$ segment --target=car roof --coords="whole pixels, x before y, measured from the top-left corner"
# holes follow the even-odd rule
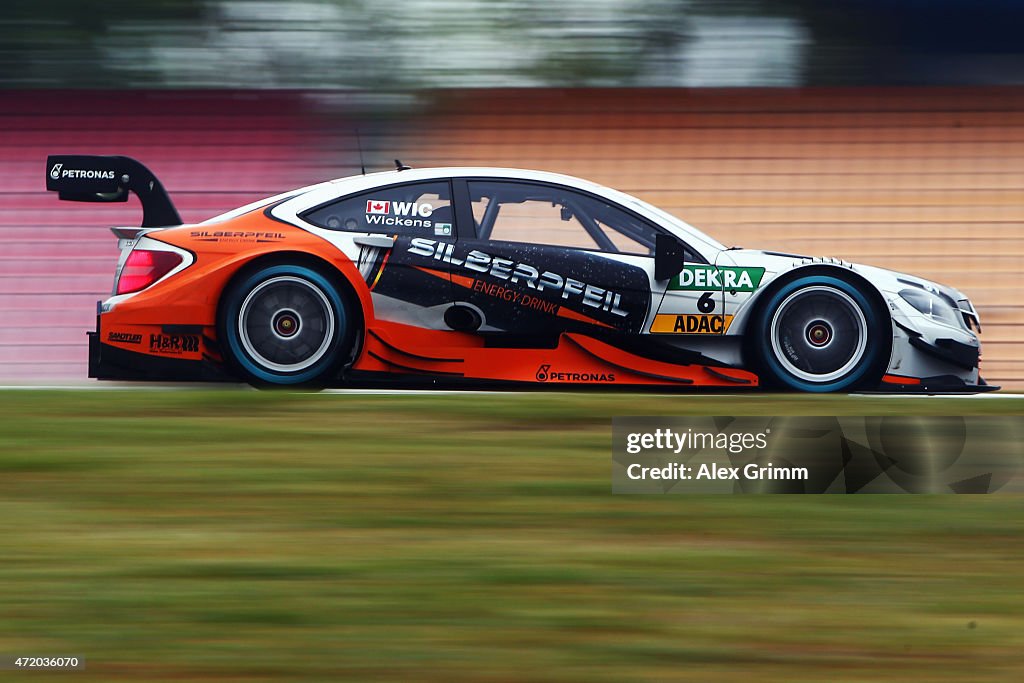
[[[612,190],[612,189],[594,182],[570,175],[538,170],[503,167],[427,167],[402,170],[392,170],[361,175],[343,177],[328,181],[332,184],[349,183],[354,184],[362,179],[377,179],[379,183],[369,183],[370,186],[436,178],[459,177],[491,177],[532,180],[564,184],[587,189]]]
[[[274,210],[275,215],[290,222],[300,220],[298,214],[308,209],[339,197],[400,183],[464,177],[495,178],[545,182],[583,190],[637,210],[660,223],[674,226],[688,237],[688,241],[708,258],[709,252],[695,243],[700,243],[716,252],[725,247],[709,236],[673,215],[636,197],[610,187],[574,176],[539,170],[499,167],[425,167],[400,170],[393,170],[342,177],[312,185],[259,201],[211,219],[205,222],[217,222],[231,218],[251,210],[280,202]]]
[[[586,190],[622,201],[634,198],[608,187],[580,178],[563,174],[526,169],[495,167],[425,167],[421,168],[410,168],[400,171],[396,169],[386,171],[341,177],[285,192],[274,196],[261,199],[208,219],[203,223],[218,223],[283,200],[316,194],[318,200],[329,199],[331,195],[342,195],[400,183],[456,177],[487,177],[537,181],[561,184]]]
[[[575,176],[539,170],[505,167],[426,167],[401,170],[393,170],[338,178],[323,184],[306,188],[311,194],[324,187],[329,187],[339,194],[353,193],[393,184],[446,178],[475,177],[535,181],[562,185],[587,191],[622,204],[633,204],[643,201],[631,195],[607,186]],[[656,208],[643,203],[650,208]]]

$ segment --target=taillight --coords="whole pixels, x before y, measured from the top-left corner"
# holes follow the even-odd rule
[[[116,293],[120,295],[139,291],[148,287],[179,265],[183,260],[181,256],[176,253],[168,251],[154,251],[142,249],[135,249],[129,255],[123,267],[117,283]]]

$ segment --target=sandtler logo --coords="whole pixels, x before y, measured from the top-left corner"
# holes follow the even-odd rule
[[[122,332],[110,332],[108,335],[108,341],[132,344],[140,344],[142,340],[142,335]]]

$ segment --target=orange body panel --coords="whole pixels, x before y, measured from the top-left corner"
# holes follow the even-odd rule
[[[175,324],[215,326],[218,301],[223,290],[233,276],[247,263],[259,257],[290,251],[313,255],[334,266],[352,286],[365,314],[372,311],[368,290],[355,267],[343,253],[328,242],[308,232],[266,217],[260,209],[225,222],[216,224],[184,226],[147,234],[149,238],[186,249],[195,254],[196,262],[166,282],[138,293],[131,300],[131,304],[117,320],[117,324],[167,324],[167,307],[175,308]]]
[[[375,318],[370,289],[351,260],[334,245],[311,233],[265,216],[261,208],[222,223],[189,225],[149,233],[145,237],[191,251],[196,261],[186,269],[115,306],[102,316],[102,342],[123,350],[164,358],[222,361],[216,345],[217,308],[223,291],[239,270],[257,258],[289,252],[315,256],[333,267],[349,283],[361,309],[363,338],[353,369],[361,371],[483,380],[561,384],[750,387],[758,385],[757,376],[746,371],[697,365],[680,365],[643,358],[582,334],[562,333],[555,348],[507,348],[486,346],[482,337],[470,333],[426,329]],[[558,314],[576,318],[584,317],[563,308]],[[448,279],[450,274],[438,271],[430,273]],[[456,282],[462,286],[471,286],[472,282]]]
[[[135,294],[131,298],[103,315],[103,342],[128,351],[163,357],[200,360],[206,355],[220,361],[219,353],[202,339],[198,350],[189,338],[179,343],[155,338],[169,325],[203,328],[201,337],[216,340],[217,310],[221,295],[233,276],[247,264],[258,258],[289,252],[311,255],[331,265],[347,280],[356,296],[366,323],[372,324],[373,309],[369,291],[352,262],[332,244],[311,233],[267,217],[261,209],[221,223],[189,225],[149,233],[145,237],[191,251],[195,258],[195,263],[165,281]]]
[[[678,365],[647,359],[622,350],[604,342],[579,334],[562,334],[555,349],[487,348],[480,337],[465,333],[425,330],[401,324],[378,321],[369,331],[362,353],[354,366],[357,370],[449,376],[483,380],[608,385],[686,385],[726,387],[757,386],[758,376],[746,371],[697,365]]]

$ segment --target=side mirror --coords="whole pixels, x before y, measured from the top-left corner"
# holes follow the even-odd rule
[[[684,264],[685,247],[679,240],[669,235],[660,233],[656,235],[655,254],[655,267],[654,280],[669,280],[682,271]]]

